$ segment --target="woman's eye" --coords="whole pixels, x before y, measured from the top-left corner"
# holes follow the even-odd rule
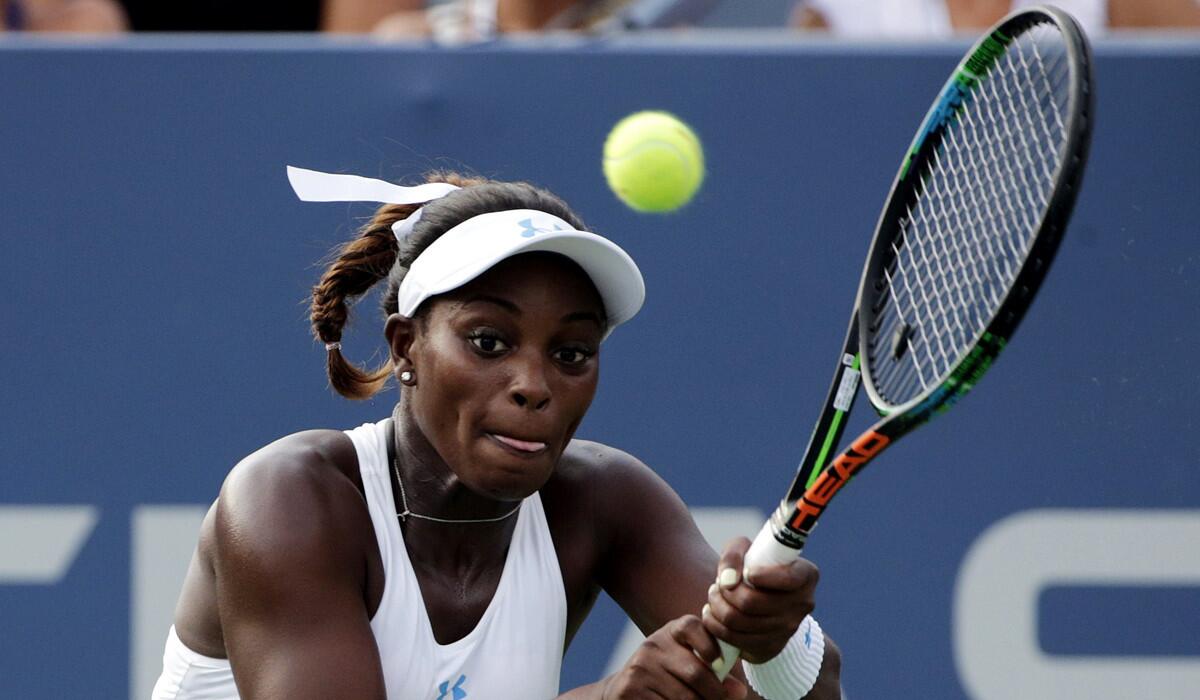
[[[555,352],[556,359],[565,364],[574,365],[578,365],[583,363],[594,354],[594,352],[583,348],[562,348]]]
[[[489,333],[474,333],[469,338],[470,342],[479,350],[484,353],[491,354],[499,353],[507,350],[509,346],[501,339],[497,335]]]

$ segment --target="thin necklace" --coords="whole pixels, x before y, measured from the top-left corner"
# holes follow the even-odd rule
[[[449,519],[419,514],[411,511],[407,503],[406,493],[398,465],[399,445],[399,436],[396,428],[397,422],[398,406],[396,411],[394,411],[392,428],[395,435],[394,443],[394,453],[392,461],[392,467],[398,483],[401,499],[402,511],[396,513],[397,517],[404,522],[408,517],[440,523],[453,524],[484,523],[498,522],[507,519],[519,511],[521,507],[520,503],[510,511],[498,517],[474,519]]]

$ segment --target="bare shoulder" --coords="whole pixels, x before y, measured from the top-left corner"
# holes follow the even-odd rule
[[[370,523],[361,492],[350,475],[357,472],[357,457],[349,437],[337,430],[318,430],[298,433],[282,438],[245,457],[231,472],[222,487],[213,515],[215,555],[218,570],[222,563],[267,569],[310,566],[330,559],[342,560],[361,547],[364,535],[370,534]]]
[[[356,466],[356,457],[352,443],[343,432],[331,430],[313,430],[292,434],[275,441],[247,456],[234,467],[223,484],[218,502],[221,509],[230,515],[246,510],[246,516],[252,516],[255,509],[245,507],[249,505],[268,505],[279,499],[290,501],[342,491],[346,485],[354,486],[349,477],[350,469]]]
[[[618,572],[639,575],[629,570],[638,560],[630,552],[635,549],[643,527],[653,532],[679,532],[679,522],[691,523],[686,509],[673,490],[646,464],[628,452],[597,442],[575,439],[567,447],[552,478],[541,490],[542,501],[558,555],[572,616],[572,633],[582,622],[601,588],[613,588]]]
[[[573,439],[564,452],[554,476],[577,486],[590,488],[616,486],[631,480],[637,482],[650,481],[665,484],[650,467],[633,455],[620,449],[596,441]]]
[[[686,512],[686,508],[670,485],[641,460],[626,451],[598,442],[574,439],[564,452],[554,477],[543,491],[549,500],[566,500],[575,507],[586,509],[587,517],[593,528],[603,529],[610,524],[619,526],[643,514],[655,519],[665,514]]]
[[[591,580],[605,590],[647,634],[659,628],[662,624],[702,605],[705,591],[716,568],[717,557],[698,530],[687,507],[676,491],[647,464],[626,452],[598,443],[575,439],[564,454],[555,477],[566,492],[573,494],[574,511],[565,520],[573,529],[571,543],[588,552],[588,573]],[[564,508],[560,503],[547,501],[547,513]]]

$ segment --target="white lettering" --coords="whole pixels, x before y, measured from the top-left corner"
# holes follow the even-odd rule
[[[65,575],[94,529],[99,517],[99,509],[93,506],[79,505],[0,505],[0,584],[51,585],[58,583]]]
[[[132,700],[143,700],[149,698],[162,667],[164,645],[169,628],[173,622],[174,609],[196,545],[199,529],[207,510],[206,506],[176,505],[172,506],[141,506],[134,509],[131,518],[132,542],[130,625],[130,691]]]
[[[993,525],[978,538],[965,557],[958,576],[953,605],[953,647],[958,672],[971,697],[977,700],[1058,700],[1062,698],[1087,698],[1091,700],[1123,700],[1136,697],[1166,700],[1195,698],[1200,684],[1200,657],[1089,657],[1047,655],[1039,646],[1037,632],[1037,603],[1042,590],[1051,586],[1139,585],[1200,586],[1200,511],[1196,510],[1033,510],[1011,516]],[[1121,620],[1114,614],[1113,629],[1119,634]]]

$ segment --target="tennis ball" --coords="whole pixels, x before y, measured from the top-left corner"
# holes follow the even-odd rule
[[[669,212],[677,209],[689,202],[699,188],[704,178],[704,158],[701,144],[695,133],[675,116],[663,111],[641,111],[625,117],[614,126],[604,143],[603,156],[603,170],[608,184],[617,197],[633,209],[644,212]]]

